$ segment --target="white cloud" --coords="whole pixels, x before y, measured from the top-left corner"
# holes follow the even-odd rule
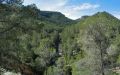
[[[38,7],[39,8],[42,10],[51,11],[57,11],[65,5],[66,5],[68,0],[25,0],[24,2],[25,6],[26,4],[30,4],[35,3]]]
[[[51,11],[58,11],[64,14],[66,15],[64,16],[71,18],[72,19],[76,19],[81,17],[81,16],[86,14],[85,11],[91,10],[89,11],[95,10],[95,9],[100,7],[101,6],[97,4],[85,3],[77,5],[71,5],[73,6],[69,5],[69,0],[25,0],[24,6],[25,5],[35,3],[40,10]]]
[[[83,4],[75,7],[74,10],[78,11],[83,10],[94,9],[100,7],[100,5],[96,4],[84,3]]]
[[[36,3],[37,0],[36,1],[34,0],[24,0],[24,3],[22,4],[27,5],[31,4]]]
[[[116,18],[120,19],[120,13],[118,14],[113,14]]]
[[[83,4],[70,6],[65,6],[64,9],[58,10],[61,12],[66,15],[66,16],[70,18],[75,19],[79,18],[84,15],[88,15],[92,14],[93,12],[94,11],[96,11],[94,10],[100,7],[101,6],[97,4],[83,3]],[[91,13],[91,12],[92,12],[92,13]]]
[[[120,11],[112,11],[111,14],[117,18],[120,19]]]

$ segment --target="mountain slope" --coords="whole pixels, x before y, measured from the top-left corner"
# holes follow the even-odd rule
[[[74,21],[66,17],[64,16],[66,15],[61,14],[63,13],[58,12],[44,11],[40,11],[39,15],[47,20],[51,22],[56,23],[60,25],[62,25],[63,23],[63,25],[67,24],[71,24],[73,22],[74,24]]]
[[[113,73],[112,68],[117,67],[115,66],[120,65],[120,39],[119,41],[120,35],[120,20],[119,20],[110,14],[106,12],[99,12],[94,15],[90,16],[84,17],[82,19],[75,21],[67,18],[62,14],[58,12],[42,11],[32,6],[23,6],[19,7],[1,4],[0,7],[1,10],[0,15],[1,18],[0,25],[0,67],[4,68],[7,70],[11,71],[20,72],[25,75],[118,75],[115,73]]]
[[[83,54],[84,52],[84,58],[83,58],[72,63],[73,75],[98,75],[115,75],[112,72],[112,70],[108,70],[116,67],[119,63],[118,64],[119,59],[118,58],[120,53],[118,52],[120,51],[119,48],[120,42],[118,41],[117,41],[119,37],[120,33],[120,20],[119,20],[110,14],[106,12],[98,12],[100,13],[96,13],[96,14],[85,19],[80,21],[80,22],[76,24],[74,28],[78,28],[76,29],[80,32],[75,32],[71,35],[73,36],[77,36],[73,38],[77,42],[80,47],[80,52],[81,50]],[[69,32],[65,33],[68,34]],[[78,54],[80,55],[79,52]],[[79,64],[79,68],[78,66]]]

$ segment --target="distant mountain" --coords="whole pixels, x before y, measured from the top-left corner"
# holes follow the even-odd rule
[[[66,16],[59,12],[49,11],[41,11],[41,10],[31,6],[25,6],[27,7],[23,7],[22,11],[24,14],[24,16],[28,15],[28,18],[30,14],[32,17],[37,17],[39,20],[48,22],[53,23],[57,25],[68,25],[76,23],[75,20],[70,19],[66,17]]]
[[[39,14],[40,17],[44,18],[44,19],[54,23],[61,24],[59,25],[65,24],[69,24],[75,21],[68,18],[64,16],[66,15],[63,15],[63,14],[59,12],[45,11],[40,11]]]
[[[86,18],[82,20],[82,24],[81,21],[81,19],[77,24],[79,25],[80,23],[81,28],[84,27],[82,28],[92,25],[100,24],[99,23],[104,25],[107,26],[107,25],[112,26],[119,25],[119,19],[118,19],[112,15],[106,12],[99,12],[91,16],[87,17]]]

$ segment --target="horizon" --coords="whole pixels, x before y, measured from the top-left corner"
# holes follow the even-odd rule
[[[60,12],[66,16],[67,17],[74,20],[77,19],[81,18],[83,16],[87,15],[89,16],[95,14],[95,13],[105,11],[111,14],[117,18],[120,19],[120,11],[118,7],[120,6],[120,4],[119,6],[120,0],[95,0],[97,1],[93,0],[76,0],[78,1],[74,0],[29,0],[31,1],[27,0],[24,0],[23,6],[24,4],[25,6],[28,5],[32,4],[36,4],[36,5],[38,8],[39,9],[43,11],[51,11]]]

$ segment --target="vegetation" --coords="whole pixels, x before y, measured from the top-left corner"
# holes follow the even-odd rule
[[[0,3],[0,11],[1,9],[0,16],[0,68],[0,72],[2,75],[2,71],[1,68],[9,71],[21,73],[23,75],[116,75],[120,74],[113,70],[118,70],[119,72],[120,60],[120,20],[116,18],[110,14],[106,12],[99,12],[92,16],[84,16],[80,19],[74,20],[69,19],[62,14],[58,12],[42,11],[37,8],[35,4],[24,6],[22,5],[23,1],[21,0],[1,0]]]

